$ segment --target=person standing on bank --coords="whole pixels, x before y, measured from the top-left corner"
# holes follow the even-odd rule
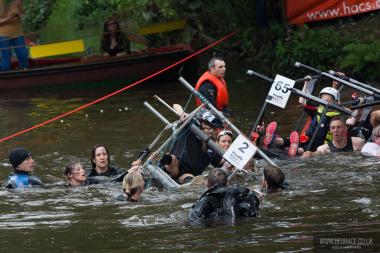
[[[14,148],[10,153],[9,157],[9,161],[12,165],[15,171],[10,175],[7,183],[6,188],[10,189],[14,189],[26,187],[38,186],[42,186],[41,180],[36,176],[30,174],[33,172],[35,164],[30,152],[23,148]]]
[[[25,39],[22,30],[21,17],[23,14],[23,5],[22,0],[13,0],[8,6],[5,0],[0,0],[0,38],[1,60],[1,71],[7,71],[11,69],[11,59],[12,53],[11,48],[13,47],[16,53],[19,62],[19,66],[21,69],[25,69],[29,67],[28,55],[28,51],[25,46]]]
[[[202,95],[206,97],[211,104],[224,113],[228,113],[229,93],[228,95],[227,85],[224,79],[225,74],[226,70],[226,65],[224,59],[217,57],[215,57],[209,60],[208,69],[199,79],[195,87]],[[198,107],[202,102],[196,97],[196,103]]]

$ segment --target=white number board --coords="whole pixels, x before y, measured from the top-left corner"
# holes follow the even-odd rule
[[[215,117],[210,111],[205,111],[207,112],[204,112],[202,117],[204,117],[202,118],[206,120],[211,123],[212,123],[212,122],[215,118]]]
[[[243,169],[253,155],[255,154],[257,150],[256,146],[251,143],[247,138],[242,135],[239,135],[234,141],[227,151],[225,153],[223,156],[224,160],[225,159],[237,168],[239,169]]]
[[[280,75],[277,75],[272,85],[268,95],[266,99],[267,102],[279,107],[284,108],[285,108],[291,92],[290,91],[293,87],[295,83],[295,81],[293,80]]]

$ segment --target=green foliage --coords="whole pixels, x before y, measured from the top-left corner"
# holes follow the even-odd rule
[[[34,31],[38,30],[45,25],[49,17],[52,12],[52,8],[55,2],[55,0],[25,0],[24,2],[25,20],[25,30],[30,31]]]
[[[361,77],[371,80],[380,80],[380,42],[375,40],[371,41],[372,42],[353,43],[346,45],[343,49],[344,55],[342,59],[340,64],[342,68],[353,74],[357,74]]]
[[[297,61],[302,62],[320,69],[330,69],[337,65],[337,58],[341,55],[343,46],[345,42],[338,33],[331,29],[311,29],[304,25],[302,28],[290,31],[287,37],[283,38],[277,42],[274,49],[275,51],[276,60],[275,64],[277,68],[284,70],[288,69],[291,66]]]

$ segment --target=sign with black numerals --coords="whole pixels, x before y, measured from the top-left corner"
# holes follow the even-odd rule
[[[215,118],[215,117],[210,111],[206,111],[205,113],[204,111],[202,118],[206,120],[211,123],[212,123],[212,122]]]
[[[237,168],[239,169],[243,169],[244,167],[255,153],[256,153],[257,149],[256,146],[251,143],[247,138],[242,135],[239,135],[228,149],[223,156],[224,160],[225,159]]]
[[[295,81],[293,80],[280,75],[277,75],[272,85],[268,95],[266,99],[267,102],[279,107],[284,108],[285,108],[291,92],[291,88],[293,88]]]

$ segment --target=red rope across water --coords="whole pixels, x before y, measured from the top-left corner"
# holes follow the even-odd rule
[[[67,112],[48,120],[21,131],[0,139],[0,143],[8,140],[28,132],[48,124],[67,116],[82,110],[86,108],[102,101],[120,93],[135,86],[160,74],[178,65],[211,48],[215,46],[234,35],[234,32],[227,35],[219,40],[214,42],[206,47],[197,51],[181,60],[173,64],[158,71],[157,72],[118,90],[86,104],[75,109]]]

